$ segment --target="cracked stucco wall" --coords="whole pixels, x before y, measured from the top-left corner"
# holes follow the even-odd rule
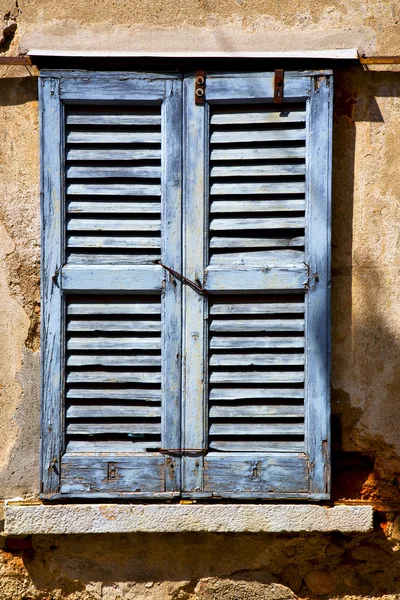
[[[400,72],[364,72],[360,67],[335,71],[335,102],[333,168],[333,275],[332,302],[333,324],[332,399],[333,482],[335,499],[372,500],[379,509],[375,533],[354,536],[346,535],[152,534],[34,537],[32,550],[19,551],[5,546],[0,553],[0,599],[170,599],[174,600],[328,598],[379,598],[394,600],[400,597],[400,498],[400,413],[398,409],[400,338],[399,208],[400,182]],[[126,1],[53,2],[42,0],[0,1],[0,13],[4,18],[0,52],[11,54],[30,47],[123,50],[153,47],[156,38],[158,50],[256,50],[357,47],[369,53],[400,54],[400,8],[395,2],[374,0],[350,3],[303,0],[296,4],[271,0]],[[38,492],[40,262],[38,83],[24,67],[0,67],[0,497],[33,496]]]
[[[40,277],[40,243],[39,176],[38,170],[39,152],[37,104],[37,78],[25,77],[29,73],[15,71],[13,78],[4,77],[0,79],[0,263],[0,330],[1,334],[0,359],[0,487],[2,496],[11,494],[24,495],[38,491],[38,437],[39,433],[38,398],[38,373]],[[4,69],[0,75],[7,74]]]

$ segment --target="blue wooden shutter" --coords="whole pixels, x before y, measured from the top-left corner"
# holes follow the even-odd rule
[[[43,72],[40,79],[42,143],[43,232],[42,419],[42,490],[45,495],[164,497],[178,495],[180,486],[179,458],[166,456],[159,450],[180,447],[181,284],[165,276],[163,268],[155,263],[160,259],[176,270],[181,270],[181,81],[179,76],[111,73]]]
[[[332,81],[330,73],[285,73],[284,104],[273,104],[273,73],[211,75],[206,77],[206,103],[200,106],[191,101],[194,95],[194,77],[185,80],[187,171],[184,198],[186,235],[184,261],[185,276],[204,285],[206,296],[186,286],[185,299],[183,440],[186,454],[183,460],[183,495],[197,497],[272,498],[327,498],[329,494],[329,310],[330,247],[330,184]]]

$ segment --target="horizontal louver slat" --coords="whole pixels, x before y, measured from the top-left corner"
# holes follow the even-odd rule
[[[304,228],[305,221],[304,217],[298,217],[294,218],[286,217],[278,219],[270,218],[264,219],[246,218],[244,217],[240,219],[236,217],[235,218],[217,219],[211,220],[210,227],[210,231],[227,231],[236,230],[279,229],[288,229],[286,228],[295,229]]]
[[[216,125],[232,125],[265,124],[270,123],[279,124],[283,120],[287,123],[298,123],[305,122],[306,118],[306,112],[303,110],[292,110],[282,115],[282,111],[278,111],[275,109],[270,109],[266,108],[257,110],[253,107],[248,110],[235,110],[235,109],[228,113],[224,112],[222,108],[220,113],[217,107],[214,111],[211,120],[211,124]]]
[[[211,203],[210,210],[211,214],[216,213],[236,212],[245,213],[287,211],[305,211],[305,199],[293,199],[291,200],[284,200],[260,201],[254,200],[250,201],[242,200],[215,200]]]
[[[97,332],[113,331],[130,332],[135,331],[152,332],[161,330],[161,324],[153,321],[118,321],[105,321],[96,320],[84,321],[80,320],[78,321],[70,320],[67,329],[69,331],[90,331]]]
[[[114,131],[104,132],[88,131],[84,132],[78,131],[67,132],[66,139],[66,144],[93,144],[97,143],[102,144],[108,144],[117,142],[121,144],[127,143],[128,144],[159,144],[161,141],[161,134],[158,132],[118,132],[117,137]]]
[[[159,350],[161,347],[161,338],[153,337],[149,338],[132,336],[126,337],[81,337],[70,338],[67,342],[67,349],[70,350],[132,350]]]
[[[67,148],[66,153],[66,159],[69,161],[126,161],[161,160],[161,149],[154,148],[148,149],[135,149],[137,148],[127,149],[111,148],[106,150],[99,148]]]
[[[68,298],[66,309],[66,438],[68,452],[90,452],[102,447],[114,452],[122,442],[126,452],[145,452],[147,448],[152,449],[161,445],[161,297],[138,295],[132,296],[75,295]],[[139,440],[140,448],[135,445]]]
[[[250,142],[283,142],[303,140],[305,139],[305,129],[286,129],[272,130],[253,129],[237,131],[222,130],[212,132],[210,140],[211,144],[243,143]]]
[[[161,170],[159,166],[123,167],[101,167],[93,165],[94,166],[71,166],[66,169],[67,177],[72,178],[133,178],[157,178],[161,177]]]
[[[141,424],[113,423],[74,423],[66,425],[67,435],[73,436],[74,435],[84,436],[105,435],[109,434],[114,435],[134,434],[141,437],[146,434],[156,436],[160,436],[161,430],[161,425],[157,424],[139,423]]]
[[[126,356],[124,355],[112,356],[94,355],[89,355],[69,356],[67,360],[67,366],[94,366],[92,365],[109,367],[142,366],[161,366],[161,356],[147,355]]]
[[[226,161],[259,160],[272,160],[289,159],[287,160],[301,159],[305,158],[305,146],[293,147],[289,147],[287,148],[278,146],[276,147],[270,147],[260,148],[256,147],[252,148],[219,148],[211,149],[210,157],[212,161]]]
[[[161,402],[161,391],[158,389],[147,389],[125,388],[126,387],[118,388],[90,389],[84,388],[75,387],[67,389],[66,397],[70,399],[76,399],[87,400],[92,399],[103,400],[107,400],[140,401],[147,401]]]
[[[135,232],[160,231],[160,220],[135,220],[127,219],[123,220],[115,218],[107,219],[92,218],[90,219],[79,218],[69,219],[67,226],[67,230],[72,231],[125,231]]]
[[[222,354],[212,355],[210,359],[210,366],[261,366],[304,365],[304,355],[300,354],[255,354]]]
[[[210,175],[213,177],[257,177],[285,175],[305,175],[305,165],[301,164],[287,164],[259,165],[242,166],[232,165],[234,166],[226,166],[212,167]]]
[[[105,115],[88,112],[84,112],[80,113],[79,110],[75,110],[74,114],[68,114],[66,121],[67,125],[115,125],[119,126],[124,125],[161,125],[161,119],[160,115],[154,114],[111,114]]]
[[[228,249],[230,248],[235,249],[240,248],[244,249],[259,248],[274,248],[299,247],[304,246],[304,237],[293,237],[281,238],[275,237],[271,238],[266,236],[255,237],[226,237],[212,236],[210,242],[211,249]],[[218,258],[218,253],[212,256],[217,262]]]
[[[304,339],[297,337],[274,337],[236,336],[211,336],[210,345],[211,349],[276,349],[283,349],[304,348]]]
[[[240,296],[215,297],[210,301],[209,338],[209,448],[221,452],[248,452],[261,451],[300,452],[304,450],[304,293],[275,296],[255,295],[244,303]]]
[[[115,184],[116,183],[98,184],[86,183],[88,184],[67,184],[67,189],[66,191],[68,195],[101,196],[159,196],[161,192],[161,189],[160,185],[145,185],[125,183]]]
[[[96,302],[96,304],[91,303],[71,301],[68,305],[67,311],[68,315],[116,315],[121,314],[125,315],[152,314],[161,314],[161,307],[159,302],[146,302],[148,303],[133,302],[131,298],[130,301],[126,303],[106,303]]]
[[[304,331],[304,319],[255,319],[254,317],[251,319],[236,319],[231,321],[226,318],[222,320],[212,320],[210,324],[210,331],[223,332],[248,332],[252,331],[257,332],[277,332]]]
[[[113,201],[112,203],[108,202],[94,202],[74,200],[68,203],[67,209],[70,214],[83,213],[91,214],[92,213],[107,214],[111,213],[118,214],[145,214],[160,213],[160,206],[158,202],[125,202]]]
[[[87,248],[103,250],[105,249],[110,250],[114,248],[121,249],[121,248],[132,249],[160,249],[160,238],[156,237],[138,237],[140,236],[124,237],[100,236],[89,236],[91,237],[72,235],[67,238],[69,248]]]
[[[91,405],[71,406],[66,412],[67,419],[79,419],[84,418],[88,419],[95,418],[125,418],[154,417],[161,417],[161,411],[160,407],[148,406],[150,407],[128,406],[117,406],[97,405]]]

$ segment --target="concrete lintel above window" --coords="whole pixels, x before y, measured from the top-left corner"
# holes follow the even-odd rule
[[[195,52],[185,51],[148,51],[144,50],[130,51],[114,51],[68,50],[33,48],[28,51],[28,56],[35,57],[76,58],[112,58],[116,59],[137,58],[222,58],[240,58],[283,59],[316,59],[339,60],[358,60],[357,48],[342,49],[305,50],[291,51],[200,51]]]
[[[265,505],[247,504],[213,505],[187,504],[167,505],[154,504],[148,505],[116,504],[73,504],[59,505],[29,504],[9,501],[5,508],[5,535],[38,535],[49,534],[54,535],[71,534],[148,532],[146,533],[222,532],[281,533],[285,532],[302,533],[339,531],[345,533],[372,531],[373,525],[373,510],[371,506],[349,506],[341,505],[330,508],[318,505]]]

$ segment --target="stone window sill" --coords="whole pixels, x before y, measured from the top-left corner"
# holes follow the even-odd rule
[[[143,505],[121,504],[67,504],[49,505],[8,501],[5,506],[4,535],[19,535],[50,534],[54,535],[69,534],[126,533],[134,532],[163,533],[200,532],[265,532],[272,533],[295,532],[328,532],[337,531],[345,533],[360,532],[367,532],[373,529],[373,511],[371,506],[348,506],[342,505],[329,508],[318,505],[261,505],[253,504],[189,505],[181,504],[171,505],[159,504]]]

